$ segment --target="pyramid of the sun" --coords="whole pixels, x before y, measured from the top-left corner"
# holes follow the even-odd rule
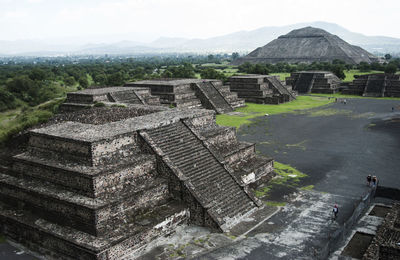
[[[246,56],[233,62],[234,65],[239,65],[247,62],[254,63],[276,63],[281,62],[294,63],[331,62],[336,59],[338,59],[350,64],[357,64],[361,62],[365,62],[370,63],[378,60],[378,58],[360,47],[351,45],[337,36],[318,28],[308,27],[294,30],[285,35],[280,36],[266,45],[256,49]]]

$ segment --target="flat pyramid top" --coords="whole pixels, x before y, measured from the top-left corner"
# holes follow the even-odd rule
[[[305,27],[299,29],[293,30],[287,34],[285,35],[280,36],[279,38],[290,38],[309,37],[315,37],[334,36],[328,32],[324,30],[319,28],[309,27]]]

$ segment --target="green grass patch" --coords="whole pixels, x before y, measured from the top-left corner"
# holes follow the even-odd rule
[[[358,75],[362,75],[376,73],[383,73],[383,71],[377,71],[373,70],[366,72],[362,72],[358,70],[346,70],[344,71],[345,77],[346,78],[342,80],[345,82],[350,82],[354,80],[356,78],[353,76]]]
[[[352,111],[348,110],[330,109],[332,108],[329,109],[324,109],[312,111],[310,111],[306,114],[311,117],[332,116],[335,115],[345,115],[350,116],[352,113]]]
[[[246,103],[246,107],[236,109],[235,111],[240,113],[233,115],[229,115],[225,114],[217,115],[217,124],[225,126],[230,126],[238,128],[243,125],[249,124],[252,122],[251,119],[269,114],[269,115],[285,113],[293,113],[302,110],[309,109],[317,107],[326,105],[330,103],[334,102],[334,100],[323,97],[307,96],[298,96],[296,100],[286,103],[277,105],[263,104]]]
[[[286,147],[290,148],[295,147],[293,148],[298,148],[304,151],[305,150],[306,150],[305,142],[306,144],[307,140],[306,140],[303,141],[295,144],[286,144]]]
[[[309,191],[313,189],[314,187],[314,185],[310,185],[302,187],[301,186],[300,190],[305,190]]]
[[[267,201],[264,203],[268,206],[277,207],[282,207],[286,205],[286,202],[281,202],[271,201]]]
[[[307,177],[307,175],[301,172],[295,168],[287,164],[280,163],[275,161],[274,164],[274,170],[277,176],[270,181],[267,186],[262,187],[256,190],[255,191],[255,196],[259,198],[267,198],[269,194],[274,188],[274,187],[281,186],[294,187],[292,188],[298,187],[301,178]]]
[[[6,241],[6,239],[4,235],[0,234],[0,243],[5,243]]]
[[[274,178],[271,183],[283,184],[288,182],[289,181],[296,182],[296,183],[300,181],[300,178],[303,178],[308,176],[295,168],[289,165],[281,163],[275,161],[274,164],[274,169],[278,176],[278,178]]]

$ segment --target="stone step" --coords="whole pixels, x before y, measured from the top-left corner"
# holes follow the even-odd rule
[[[206,174],[207,174],[208,170],[211,169],[215,169],[215,171],[219,170],[221,167],[219,164],[214,161],[210,159],[208,159],[209,164],[200,164],[200,162],[198,161],[194,163],[194,164],[198,163],[197,167],[190,167],[189,165],[180,167],[181,168],[186,171],[188,176],[199,176],[200,178]]]
[[[76,163],[89,166],[101,165],[108,164],[114,157],[119,160],[123,158],[125,154],[122,152],[128,152],[138,148],[136,142],[136,133],[129,133],[114,136],[113,138],[109,139],[100,140],[96,142],[92,142],[89,140],[78,136],[74,137],[67,135],[69,134],[62,133],[62,129],[59,129],[61,124],[56,124],[45,128],[30,130],[29,147],[33,152],[44,156],[47,160],[50,159],[65,163]],[[62,126],[69,126],[76,131],[83,131],[80,129],[88,125],[72,122],[64,122]],[[131,154],[126,154],[127,158]]]
[[[255,144],[247,142],[235,142],[228,146],[220,146],[217,151],[224,157],[225,163],[226,161],[229,165],[233,165],[237,162],[250,158],[255,155]]]
[[[246,90],[251,91],[260,91],[269,89],[269,87],[268,83],[264,83],[260,84],[231,84],[230,86],[230,90],[235,92],[246,91]]]
[[[201,147],[193,147],[189,146],[185,149],[182,149],[177,152],[176,152],[173,154],[168,154],[169,158],[171,158],[175,160],[179,160],[180,157],[187,154],[189,151],[193,151],[191,152],[196,153],[201,151],[204,149]]]
[[[273,94],[273,90],[272,89],[262,90],[243,90],[233,89],[230,91],[236,92],[239,98],[256,97],[264,97],[268,95],[269,94]]]
[[[175,145],[181,144],[185,144],[188,142],[195,140],[194,138],[193,140],[193,136],[187,133],[181,133],[183,134],[177,133],[173,133],[169,134],[169,138],[166,140],[159,139],[162,137],[162,132],[160,135],[155,137],[154,140],[161,141],[163,142],[159,144],[162,146]]]
[[[237,178],[247,185],[256,182],[261,179],[268,179],[272,178],[274,174],[273,171],[273,159],[258,155],[256,155],[247,160],[241,161],[235,165],[231,165],[231,166],[235,172],[234,173]]]
[[[214,126],[207,128],[203,129],[200,131],[200,135],[204,137],[207,141],[207,142],[211,144],[217,149],[221,147],[229,146],[234,144],[237,143],[236,132],[236,128],[234,127],[228,127]]]
[[[180,108],[191,108],[202,107],[201,102],[201,101],[196,98],[197,99],[183,99],[179,101],[176,101],[172,103],[175,107]]]
[[[192,159],[193,161],[193,155],[191,154],[189,155],[177,157],[171,157],[169,158],[173,158],[175,163],[180,167],[185,167],[190,164],[193,165]],[[208,151],[206,151],[202,149],[197,153],[195,153],[196,159],[199,158],[199,159],[208,155]],[[199,165],[207,163],[207,161],[201,161],[201,164]],[[210,158],[208,157],[207,157],[205,158]]]
[[[213,164],[208,167],[207,170],[197,170],[197,172],[192,172],[193,177],[191,179],[192,182],[204,183],[204,181],[207,181],[211,179],[209,178],[214,178],[218,173],[222,173],[224,172],[220,170],[222,169],[217,164]],[[221,175],[226,178],[229,177],[225,174]]]
[[[172,151],[170,152],[173,152],[181,154],[181,151],[187,151],[193,148],[192,145],[197,142],[193,139],[189,140],[185,140],[184,142],[176,141],[178,142],[172,142],[170,143],[164,140],[162,143],[160,141],[160,147],[164,149],[168,149]]]
[[[161,179],[157,179],[139,187],[132,187],[123,194],[107,199],[94,199],[75,194],[71,192],[59,189],[58,187],[48,183],[44,186],[42,183],[32,180],[19,179],[11,176],[0,174],[0,200],[15,207],[21,207],[49,221],[66,225],[93,235],[100,235],[114,229],[126,221],[125,216],[128,212],[132,214],[139,212],[146,208],[154,206],[166,201],[169,197],[167,181]]]
[[[145,97],[145,101],[147,105],[161,105],[160,100],[158,97],[152,96],[148,96],[150,97]]]
[[[245,100],[240,98],[239,100],[239,97],[236,101],[232,102],[231,101],[231,106],[235,109],[240,107],[244,107],[246,106],[245,101]]]
[[[146,222],[136,222],[128,223],[116,230],[109,233],[105,236],[96,237],[80,231],[44,220],[28,211],[11,209],[0,203],[0,221],[2,227],[3,235],[12,240],[25,246],[29,249],[52,259],[100,259],[115,260],[120,259],[160,236],[167,235],[175,231],[176,227],[187,222],[189,218],[189,210],[176,202],[169,202],[169,203],[153,208],[150,213],[152,217]],[[47,254],[52,251],[52,256]]]
[[[75,165],[66,165],[45,160],[46,159],[40,159],[25,153],[15,156],[12,168],[13,171],[22,177],[39,181],[52,183],[62,189],[68,190],[91,198],[109,196],[114,196],[124,189],[128,185],[140,185],[154,175],[156,159],[154,155],[144,154],[136,154],[131,158],[119,161],[117,164],[100,167],[90,167]]]

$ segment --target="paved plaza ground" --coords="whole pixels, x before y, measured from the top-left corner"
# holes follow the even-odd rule
[[[278,162],[289,165],[307,175],[296,182],[280,183],[271,187],[264,201],[272,201],[281,207],[273,207],[270,202],[265,208],[227,235],[211,233],[205,228],[184,227],[171,237],[155,242],[153,248],[139,259],[162,259],[187,258],[195,254],[195,259],[314,259],[321,255],[325,245],[330,241],[333,233],[341,228],[343,224],[352,214],[359,201],[369,192],[365,179],[368,174],[376,175],[379,179],[379,185],[396,188],[400,187],[399,171],[400,167],[400,100],[358,99],[347,99],[347,105],[339,102],[310,110],[255,118],[253,123],[238,130],[238,139],[256,143],[259,153],[272,157]],[[332,220],[331,209],[336,202],[340,209],[337,221]],[[0,250],[12,250],[3,243]],[[19,258],[14,259],[31,259],[27,257]],[[392,106],[397,109],[392,112]]]
[[[275,115],[254,119],[255,123],[238,130],[240,140],[258,143],[257,149],[263,154],[272,156],[276,161],[290,165],[308,176],[301,179],[298,187],[314,187],[310,189],[300,189],[282,185],[273,188],[269,199],[276,201],[286,202],[286,206],[242,240],[230,246],[218,249],[198,257],[198,259],[315,259],[331,237],[353,213],[353,209],[369,189],[366,185],[365,177],[369,174],[378,176],[380,185],[395,188],[400,188],[399,170],[400,166],[400,101],[369,99],[347,99],[347,104],[336,103],[310,110],[297,113]],[[340,211],[337,221],[331,221],[331,209],[336,202],[339,206]],[[397,109],[392,113],[392,106]]]

